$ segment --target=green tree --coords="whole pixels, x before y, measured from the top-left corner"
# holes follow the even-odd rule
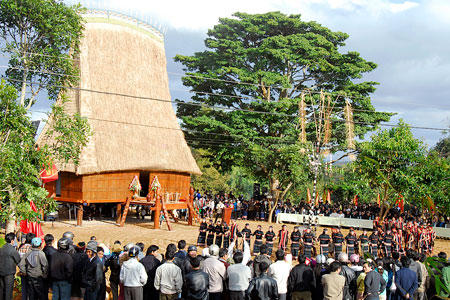
[[[192,175],[191,183],[195,189],[204,192],[209,192],[214,194],[222,191],[225,192],[229,191],[230,188],[227,182],[229,179],[229,174],[222,175],[212,164],[208,156],[208,152],[203,149],[195,149],[193,152],[194,157],[202,173],[201,175]]]
[[[353,108],[354,134],[360,137],[377,126],[379,122],[389,120],[390,114],[376,112],[370,101],[369,94],[373,92],[377,83],[361,81],[362,75],[375,69],[376,65],[365,60],[356,52],[340,53],[340,47],[344,46],[348,35],[341,32],[335,32],[315,22],[303,22],[299,15],[287,15],[277,12],[256,15],[236,13],[234,18],[221,18],[218,25],[208,31],[208,37],[205,41],[207,50],[189,56],[177,55],[174,59],[185,66],[186,76],[182,79],[185,86],[189,87],[194,94],[192,100],[197,106],[179,103],[177,111],[193,147],[209,147],[213,163],[228,171],[235,165],[242,166],[258,180],[268,184],[276,202],[286,194],[296,181],[307,179],[309,163],[305,158],[305,153],[316,155],[324,146],[331,151],[346,149],[346,127],[343,118],[343,109],[347,99]],[[299,143],[299,137],[302,132],[298,121],[299,107],[302,97],[306,105],[305,115],[308,120],[305,130],[311,144]],[[324,143],[319,140],[323,135],[316,127],[317,119],[330,119],[331,137]],[[327,96],[329,113],[324,115],[320,99],[322,90]]]
[[[9,155],[18,154],[14,156],[9,156],[2,166],[2,172],[13,173],[24,164],[20,157],[30,156],[29,163],[38,171],[44,166],[41,156],[48,155],[46,166],[50,164],[49,157],[61,163],[72,161],[76,164],[82,148],[88,141],[90,130],[86,119],[77,114],[70,116],[64,112],[63,103],[68,100],[65,94],[66,88],[75,85],[78,81],[77,57],[84,24],[80,12],[80,6],[66,6],[63,2],[54,0],[12,0],[0,2],[0,34],[5,47],[0,51],[10,57],[4,78],[21,92],[16,97],[17,106],[14,114],[4,114],[14,119],[4,121],[14,126],[5,127],[1,150]],[[21,208],[29,208],[28,200],[34,199],[43,201],[35,201],[38,209],[44,209],[52,206],[52,199],[42,200],[43,190],[39,188],[39,175],[28,169],[20,179],[27,183],[27,188],[22,187],[19,182],[5,180],[1,182],[3,216],[8,221],[7,232],[13,230],[16,217],[28,216]],[[19,115],[24,123],[27,119],[26,115],[44,89],[49,100],[55,101],[49,119],[53,128],[47,132],[55,143],[38,149],[29,145],[28,128],[17,127]],[[14,131],[25,139],[14,151],[10,149]],[[7,96],[7,109],[12,107]]]
[[[432,148],[442,157],[444,157],[446,158],[450,157],[450,137],[446,137],[441,139],[440,139],[436,145]]]
[[[380,217],[384,218],[397,200],[400,194],[408,201],[413,199],[413,186],[419,182],[413,171],[425,158],[427,152],[425,144],[414,137],[410,129],[409,125],[400,120],[398,127],[394,127],[388,130],[381,130],[371,136],[371,141],[361,143],[358,157],[355,163],[354,169],[359,173],[363,180],[368,180],[371,186],[376,192],[380,194],[381,204]]]

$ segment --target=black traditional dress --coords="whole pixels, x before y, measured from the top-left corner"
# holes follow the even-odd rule
[[[281,249],[286,252],[287,247],[289,238],[289,232],[287,231],[279,230],[279,232],[278,236],[279,240],[278,249]]]
[[[207,245],[208,247],[210,246],[214,243],[215,231],[215,226],[211,224],[208,227],[207,241]]]
[[[364,254],[369,252],[369,237],[367,235],[363,234],[361,235],[360,235],[359,239],[361,246],[361,253],[363,257],[364,255]]]
[[[256,230],[253,234],[255,236],[255,240],[253,249],[253,253],[254,255],[259,254],[261,245],[262,245],[262,239],[264,235],[264,232],[260,230]]]
[[[297,258],[299,254],[300,244],[301,234],[298,230],[296,231],[294,230],[291,234],[291,253],[293,257],[293,259],[297,259]]]
[[[267,231],[265,235],[266,243],[266,244],[268,248],[268,255],[270,256],[272,255],[273,247],[273,240],[275,236],[275,232],[271,231]]]
[[[223,229],[221,225],[216,225],[215,228],[215,233],[216,237],[215,240],[215,244],[220,248],[222,247],[223,233]]]
[[[205,246],[206,244],[206,238],[207,230],[208,226],[206,222],[202,222],[200,225],[199,233],[197,241],[197,245],[200,246]]]
[[[224,224],[223,229],[224,234],[223,235],[223,248],[228,249],[228,248],[230,244],[230,233],[228,225]]]
[[[370,247],[370,251],[371,255],[375,258],[377,258],[378,254],[378,234],[372,233],[369,238]]]
[[[353,254],[355,253],[355,245],[357,241],[356,236],[352,234],[349,233],[346,237],[345,239],[347,244],[347,253],[349,257]]]
[[[324,255],[326,257],[328,257],[329,247],[329,246],[331,239],[329,235],[327,234],[321,234],[319,237],[319,239],[320,253]]]
[[[334,245],[334,249],[335,259],[337,260],[339,255],[342,251],[343,247],[344,237],[342,233],[341,232],[337,232],[334,236],[333,241]]]
[[[314,235],[310,232],[304,232],[303,237],[303,241],[304,255],[309,258],[311,257],[313,244],[314,240]]]
[[[252,233],[250,229],[246,228],[245,227],[242,231],[242,234],[244,238],[247,242],[250,248],[250,243],[251,235]],[[244,245],[242,245],[243,247],[244,249]]]

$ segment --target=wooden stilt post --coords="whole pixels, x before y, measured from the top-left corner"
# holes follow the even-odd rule
[[[123,212],[121,221],[119,226],[122,227],[124,226],[126,219],[130,204],[131,198],[132,197],[127,197],[125,207]]]
[[[154,229],[159,229],[160,227],[159,223],[160,219],[160,215],[161,205],[160,198],[156,195],[156,191],[155,194],[155,202],[154,219]]]
[[[120,203],[118,203],[116,209],[116,224],[119,225],[122,217],[122,204]]]
[[[193,187],[190,187],[189,193],[188,206],[188,210],[189,214],[188,219],[188,225],[193,225],[194,210],[193,207],[194,191]]]
[[[78,204],[77,219],[77,226],[82,226],[83,214],[83,204]]]

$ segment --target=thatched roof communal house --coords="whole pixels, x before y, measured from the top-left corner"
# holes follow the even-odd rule
[[[65,104],[69,112],[77,112],[87,118],[93,132],[88,145],[82,151],[79,165],[58,165],[61,179],[53,185],[58,201],[82,204],[99,203],[123,203],[131,194],[128,187],[135,175],[139,176],[142,187],[141,197],[148,193],[151,181],[157,174],[163,193],[181,193],[181,198],[189,198],[190,175],[201,173],[184,138],[171,103],[163,100],[170,100],[163,35],[149,25],[120,14],[101,11],[88,11],[85,17],[86,21],[79,62],[80,74],[79,90],[69,92],[71,101]],[[52,143],[41,134],[38,144]],[[43,134],[52,125],[50,121],[43,130]],[[120,96],[131,95],[136,97]],[[91,91],[108,92],[101,93]]]

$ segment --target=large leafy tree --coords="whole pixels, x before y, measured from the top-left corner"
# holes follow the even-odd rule
[[[3,174],[1,183],[2,221],[8,221],[7,232],[13,230],[15,221],[18,216],[26,216],[22,208],[29,207],[28,201],[32,199],[42,199],[36,202],[39,210],[51,207],[52,199],[40,198],[43,194],[43,189],[39,189],[39,176],[35,171],[47,166],[49,156],[62,163],[70,161],[77,163],[81,148],[87,144],[90,131],[87,121],[78,114],[68,115],[64,110],[63,102],[68,101],[65,95],[67,88],[76,84],[78,80],[77,56],[83,29],[83,24],[79,6],[66,6],[62,1],[50,0],[10,0],[0,2],[0,37],[5,47],[1,49],[2,53],[9,57],[8,67],[4,75],[5,79],[19,91],[16,95],[16,107],[10,103],[10,96],[14,93],[4,86],[9,95],[2,100],[6,103],[2,108],[4,113],[3,117],[12,119],[4,119],[5,125],[2,129],[2,152],[5,156],[2,162],[2,173],[22,175],[15,181]],[[49,120],[53,128],[47,132],[55,142],[51,145],[43,147],[39,150],[31,145],[29,122],[27,114],[45,89],[47,98],[54,102]],[[47,156],[47,163],[43,164],[42,155]],[[22,137],[24,142],[18,143],[17,137]],[[22,173],[16,172],[26,166]],[[21,121],[25,125],[16,127]],[[21,181],[25,182],[22,186]]]
[[[206,50],[190,56],[176,55],[175,60],[184,64],[186,73],[183,82],[194,93],[191,100],[198,106],[179,103],[177,113],[182,120],[187,139],[193,147],[208,147],[215,163],[226,170],[237,164],[243,166],[257,178],[268,183],[276,200],[284,196],[295,181],[306,180],[310,169],[304,154],[321,153],[323,146],[332,151],[346,149],[346,127],[342,117],[346,99],[353,108],[354,134],[361,137],[367,132],[374,129],[379,122],[388,120],[390,115],[385,113],[377,113],[371,103],[369,95],[375,90],[376,82],[361,81],[362,74],[374,70],[376,65],[361,58],[357,52],[351,51],[344,53],[340,51],[349,35],[341,32],[335,32],[315,22],[303,22],[299,15],[286,15],[275,11],[264,14],[235,13],[234,18],[221,18],[218,25],[208,31],[208,37],[205,41]],[[306,123],[306,134],[310,143],[298,142],[301,131],[298,118],[300,98],[304,98]],[[331,137],[325,144],[318,141],[322,137],[316,125],[318,118],[331,120]],[[320,91],[327,94],[327,107],[330,113],[324,114],[320,102]]]
[[[354,170],[358,172],[363,181],[367,180],[376,193],[380,193],[381,204],[380,217],[384,218],[402,195],[406,201],[414,200],[415,185],[419,184],[420,179],[414,170],[423,163],[427,152],[425,144],[421,140],[415,139],[411,131],[409,125],[400,120],[398,126],[387,130],[381,130],[372,136],[370,141],[361,143],[357,160],[354,165]]]

